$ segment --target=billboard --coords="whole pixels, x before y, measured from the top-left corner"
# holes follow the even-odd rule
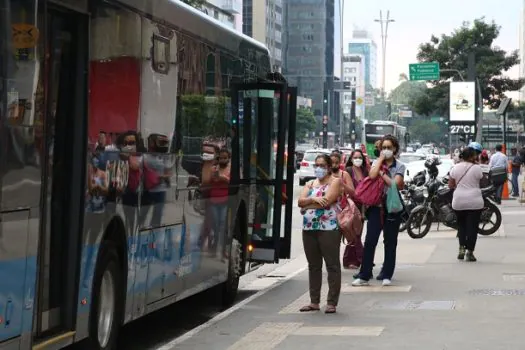
[[[475,82],[450,82],[450,108],[449,117],[451,122],[475,122]]]

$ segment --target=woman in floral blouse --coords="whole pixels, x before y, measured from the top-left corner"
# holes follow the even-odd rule
[[[303,244],[308,263],[309,274],[310,304],[301,308],[300,312],[320,311],[320,299],[322,280],[322,268],[324,259],[328,275],[328,282],[329,288],[325,313],[335,313],[338,302],[341,286],[340,244],[341,236],[337,221],[337,204],[338,198],[341,193],[340,181],[333,181],[330,170],[332,163],[329,155],[324,154],[318,156],[315,161],[315,174],[317,179],[309,182],[304,188],[298,202],[301,211],[304,216],[303,223]]]

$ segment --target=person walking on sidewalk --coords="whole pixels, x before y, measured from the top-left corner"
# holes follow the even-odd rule
[[[378,280],[382,280],[383,287],[390,285],[395,270],[396,254],[399,230],[401,219],[401,212],[397,213],[387,213],[385,204],[386,198],[386,191],[382,206],[377,206],[369,207],[367,211],[367,232],[364,247],[363,261],[359,273],[355,275],[355,279],[352,284],[354,286],[365,286],[369,284],[369,280],[372,276],[375,252],[378,241],[383,230],[384,254],[384,261],[381,271],[377,277]],[[374,161],[369,173],[369,177],[373,179],[379,177],[384,182],[386,187],[390,186],[395,182],[397,188],[404,188],[404,174],[407,166],[396,158],[400,148],[397,138],[391,135],[385,135],[377,147],[381,150],[379,158]],[[386,165],[388,172],[383,172],[381,169]]]
[[[496,152],[490,157],[489,165],[491,170],[494,169],[504,168],[505,170],[508,166],[508,159],[506,155],[502,153],[503,148],[501,144],[497,144],[495,148]],[[502,194],[504,185],[502,184],[498,186],[497,185],[495,198],[497,203],[501,205]]]
[[[330,156],[323,154],[316,157],[314,166],[316,179],[307,183],[298,201],[299,206],[303,215],[303,230],[302,235],[305,254],[308,262],[309,278],[310,304],[301,308],[300,312],[320,311],[320,299],[321,293],[323,258],[325,263],[328,276],[328,284],[329,288],[325,313],[335,313],[339,298],[341,286],[340,248],[341,236],[337,220],[337,205],[341,192],[340,181],[335,181],[331,174],[332,162]]]
[[[346,192],[352,199],[355,194],[355,189],[363,179],[367,176],[369,171],[365,157],[363,153],[360,149],[356,149],[351,154],[346,165],[347,172],[351,178],[351,181],[342,184]],[[363,251],[363,246],[361,236],[358,236],[355,241],[347,243],[343,256],[343,267],[346,269],[359,269],[362,263]],[[363,223],[365,218],[364,211],[364,206],[360,205]]]
[[[512,149],[511,147],[512,165],[512,196],[515,197],[519,197],[519,184],[518,179],[521,172],[521,169],[522,163],[520,155],[518,153],[517,148],[513,147]]]
[[[457,257],[459,260],[476,261],[474,254],[477,238],[482,210],[484,206],[484,201],[480,186],[480,181],[483,177],[482,168],[476,163],[477,157],[477,152],[473,149],[467,146],[462,153],[462,162],[458,163],[451,169],[448,184],[450,189],[455,189],[453,194],[452,207],[455,211],[457,216],[458,228],[459,252]]]

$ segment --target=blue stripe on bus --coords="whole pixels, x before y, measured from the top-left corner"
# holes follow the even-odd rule
[[[0,325],[0,341],[18,336],[22,333],[31,331],[33,319],[33,309],[35,298],[36,264],[36,257],[30,257],[11,260],[0,260],[0,317],[3,321]]]

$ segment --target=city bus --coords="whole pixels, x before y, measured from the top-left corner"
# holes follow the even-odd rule
[[[400,153],[405,149],[405,143],[406,127],[400,125],[396,122],[390,121],[373,121],[373,122],[365,124],[364,131],[364,138],[367,153],[370,158],[375,158],[374,153],[374,145],[376,141],[386,135],[391,135],[395,136],[398,140],[400,145]]]
[[[252,263],[275,263],[290,256],[294,160],[284,154],[294,154],[296,90],[272,72],[267,47],[219,23],[200,11],[177,0],[89,0],[0,0],[0,350],[57,349],[82,341],[90,349],[115,349],[119,330],[125,324],[168,305],[213,287],[225,305],[234,302],[240,277]]]

